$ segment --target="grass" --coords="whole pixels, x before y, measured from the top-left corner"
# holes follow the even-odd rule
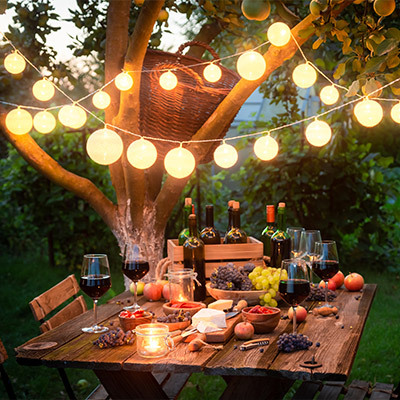
[[[62,399],[67,398],[61,381],[55,369],[44,367],[31,367],[21,366],[15,361],[13,348],[39,334],[38,323],[34,320],[28,304],[31,300],[67,276],[70,272],[63,269],[52,269],[44,259],[35,256],[15,257],[4,255],[0,257],[1,272],[0,291],[0,336],[10,357],[5,363],[5,367],[11,378],[18,399]],[[358,379],[397,384],[400,380],[400,349],[399,345],[400,319],[400,277],[385,271],[381,272],[366,270],[362,272],[367,282],[378,283],[378,290],[361,341],[349,380]],[[221,377],[212,377],[194,373],[180,396],[180,400],[205,399],[218,399],[226,385]],[[84,399],[97,384],[97,378],[91,370],[69,369],[67,373],[79,399]],[[118,266],[112,272],[113,287],[100,302],[106,301],[111,297],[123,290],[123,279]],[[0,400],[8,397],[0,383]],[[86,297],[87,303],[91,308],[91,300]],[[84,379],[82,387],[77,383]]]

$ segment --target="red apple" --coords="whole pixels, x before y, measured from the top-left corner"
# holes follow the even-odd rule
[[[328,285],[328,289],[334,291],[335,291],[337,287],[334,280],[332,279],[334,278],[330,279],[329,278]],[[325,283],[323,280],[319,283],[319,287],[325,288]]]
[[[358,291],[362,289],[364,285],[364,279],[360,274],[356,273],[351,273],[344,279],[344,284],[347,290],[352,291]]]
[[[162,288],[159,284],[152,282],[145,284],[143,291],[143,294],[148,300],[153,301],[159,301],[162,295]]]
[[[304,307],[300,306],[299,305],[296,309],[296,322],[300,323],[301,322],[305,320],[307,316],[307,311]],[[291,306],[288,311],[288,316],[291,321],[293,318],[293,309]]]
[[[335,282],[336,286],[336,288],[340,288],[343,285],[344,281],[344,274],[340,271],[330,279]],[[328,287],[329,289],[329,286]]]
[[[248,340],[252,338],[254,334],[254,328],[252,324],[247,322],[240,322],[235,326],[234,331],[235,334],[238,339],[244,340]]]

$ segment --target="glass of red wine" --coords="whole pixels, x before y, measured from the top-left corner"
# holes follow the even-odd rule
[[[279,293],[281,297],[288,305],[293,307],[293,333],[296,333],[296,307],[307,298],[310,292],[310,287],[309,270],[304,260],[300,259],[288,259],[282,261],[279,284]]]
[[[107,255],[105,254],[86,254],[83,258],[80,281],[80,289],[93,299],[94,303],[93,309],[94,311],[94,325],[90,327],[82,328],[82,331],[86,333],[101,333],[107,331],[107,327],[97,325],[97,305],[98,299],[104,295],[111,287],[111,283],[110,270]]]
[[[125,310],[135,310],[141,308],[137,303],[137,282],[145,276],[149,271],[149,266],[147,250],[144,245],[140,245],[136,243],[131,243],[126,245],[123,257],[122,267],[122,271],[126,277],[133,281],[134,285],[134,302],[132,306],[124,307]]]
[[[321,279],[325,282],[325,305],[322,306],[330,306],[328,303],[328,283],[329,279],[333,277],[339,270],[339,259],[337,249],[336,242],[332,240],[323,240],[315,243],[315,257],[312,263],[312,271]]]

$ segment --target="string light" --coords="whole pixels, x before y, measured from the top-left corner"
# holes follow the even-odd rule
[[[45,134],[47,134],[51,132],[55,129],[56,125],[56,119],[53,115],[53,114],[47,111],[40,111],[34,116],[33,121],[33,125],[34,129],[40,133]]]
[[[101,90],[99,90],[99,91],[95,93],[92,99],[92,102],[95,107],[99,109],[105,109],[109,106],[111,102],[111,98],[109,94]]]
[[[115,132],[107,128],[103,128],[95,131],[89,137],[86,146],[87,152],[90,158],[95,162],[102,165],[108,165],[112,164],[118,160],[121,156],[123,151],[123,143],[121,137]]]
[[[12,74],[18,74],[24,71],[25,67],[26,67],[26,63],[23,57],[15,51],[15,52],[12,53],[6,56],[4,60],[4,66],[7,71]]]
[[[193,171],[195,167],[195,160],[193,154],[188,150],[182,147],[182,144],[180,147],[172,149],[166,155],[164,159],[164,165],[166,170],[168,174],[178,179],[184,178],[190,175]]]
[[[213,83],[219,81],[222,75],[222,73],[221,68],[217,65],[213,63],[210,63],[210,64],[206,66],[203,72],[203,75],[205,79],[209,82]]]
[[[247,80],[253,81],[258,79],[262,77],[265,72],[266,68],[266,63],[264,57],[259,53],[255,51],[251,50],[244,53],[238,58],[236,67],[238,72],[241,77]]]
[[[317,78],[317,74],[316,70],[312,67],[310,63],[307,62],[299,65],[294,69],[292,77],[295,84],[301,88],[306,88],[310,87],[316,82]]]
[[[169,91],[170,90],[174,89],[177,85],[178,81],[176,75],[170,71],[169,71],[162,73],[159,79],[160,86],[164,89]]]
[[[326,122],[322,121],[316,119],[316,120],[307,126],[305,134],[307,139],[310,144],[314,146],[319,147],[323,146],[328,143],[331,138],[332,134],[331,128]]]
[[[254,151],[257,157],[264,161],[268,161],[274,159],[278,153],[279,147],[277,141],[269,135],[263,136],[257,139],[254,145]]]
[[[214,160],[219,167],[224,168],[229,168],[236,164],[236,163],[238,159],[238,154],[234,146],[227,144],[224,142],[214,150]]]
[[[285,46],[290,40],[291,34],[290,28],[285,23],[279,22],[277,22],[272,24],[269,28],[267,32],[267,36],[272,45],[279,47]]]
[[[379,124],[383,117],[383,110],[380,104],[373,100],[367,98],[360,102],[355,106],[354,110],[354,114],[360,124],[366,127],[373,127]]]
[[[157,158],[157,150],[153,143],[143,138],[135,141],[130,144],[127,150],[127,158],[129,163],[134,167],[140,169],[146,169],[152,166],[155,162]]]
[[[395,122],[400,124],[400,101],[399,103],[393,106],[391,110],[391,117],[393,120]]]
[[[54,95],[55,93],[55,89],[52,83],[50,82],[45,78],[43,78],[35,83],[32,88],[32,91],[35,98],[41,101],[47,101],[51,99]]]
[[[334,85],[330,85],[323,87],[320,93],[320,98],[323,103],[327,105],[332,105],[336,103],[338,101],[339,97],[339,92]]]
[[[21,108],[17,108],[9,112],[6,117],[5,122],[7,129],[12,133],[16,135],[22,135],[28,133],[32,128],[33,124],[31,114],[27,111]]]
[[[87,118],[86,112],[80,107],[75,105],[66,105],[61,108],[58,114],[59,121],[65,126],[70,128],[77,129],[81,128],[86,122]]]
[[[115,86],[121,91],[126,91],[130,89],[133,85],[133,79],[130,75],[129,73],[124,71],[117,75],[115,79]]]

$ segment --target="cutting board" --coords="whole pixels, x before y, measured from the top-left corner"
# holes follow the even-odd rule
[[[234,327],[242,320],[242,315],[241,313],[236,316],[227,320],[226,321],[227,326],[225,329],[213,332],[205,333],[206,337],[205,341],[209,343],[223,343],[229,340],[231,336],[232,336],[234,331]]]

